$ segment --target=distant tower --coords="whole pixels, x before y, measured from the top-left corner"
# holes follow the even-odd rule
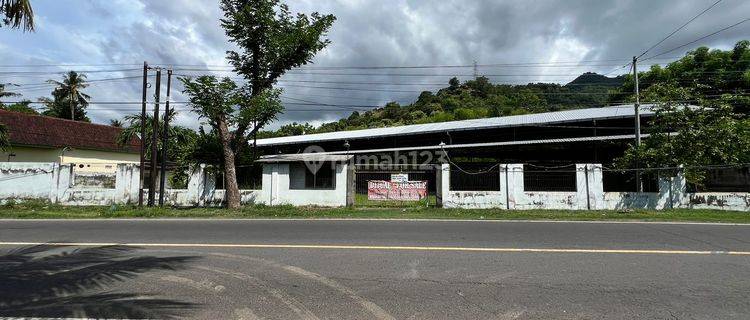
[[[475,80],[478,78],[479,74],[478,73],[478,69],[477,62],[475,59],[473,62],[473,76]]]

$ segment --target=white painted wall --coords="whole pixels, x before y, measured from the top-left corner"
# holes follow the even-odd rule
[[[750,193],[687,193],[686,188],[686,181],[683,175],[670,178],[659,178],[659,192],[604,192],[602,169],[601,164],[576,164],[576,178],[577,192],[524,192],[523,177],[523,166],[519,164],[502,164],[500,174],[500,191],[447,191],[443,201],[444,208],[453,208],[482,209],[487,208],[514,209],[519,210],[538,209],[585,210],[656,209],[689,208],[750,211]],[[449,173],[443,173],[443,179],[449,184]],[[507,169],[507,183],[504,175]]]
[[[347,170],[349,164],[343,163],[337,163],[335,166],[335,182],[334,189],[319,189],[313,190],[291,189],[290,186],[291,179],[295,179],[299,173],[294,173],[290,174],[290,163],[269,163],[264,165],[263,170],[262,190],[259,202],[270,205],[318,206],[335,207],[346,206]]]
[[[450,173],[447,166],[441,166],[440,174],[443,184],[436,187],[443,192],[443,207],[450,208],[546,209],[585,210],[590,205],[592,210],[693,208],[750,211],[750,193],[687,193],[684,176],[659,179],[659,192],[645,193],[623,192],[603,192],[601,166],[596,164],[577,165],[577,192],[523,192],[523,166],[519,164],[501,165],[500,179],[501,191],[449,191]],[[0,163],[0,204],[12,199],[20,201],[36,199],[67,205],[94,205],[137,204],[139,172],[136,164],[118,164],[116,175],[115,189],[95,188],[74,188],[72,182],[73,172],[69,164],[19,162],[15,163]],[[348,164],[336,164],[335,188],[330,190],[294,190],[289,188],[290,179],[289,164],[279,163],[264,164],[262,190],[240,190],[243,205],[253,204],[338,207],[346,205]],[[202,164],[191,175],[187,189],[168,189],[165,198],[166,204],[174,206],[222,206],[226,191],[215,189],[214,180]],[[585,192],[585,177],[588,172],[589,193]],[[507,184],[504,175],[507,167]]]

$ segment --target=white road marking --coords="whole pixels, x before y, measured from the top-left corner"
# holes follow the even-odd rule
[[[727,255],[750,256],[750,251],[720,251],[698,250],[669,250],[647,249],[589,249],[567,248],[522,248],[500,247],[461,247],[439,246],[397,246],[375,245],[327,245],[305,244],[227,244],[187,243],[130,243],[86,242],[0,242],[0,246],[21,246],[38,245],[61,246],[111,246],[115,245],[137,247],[175,247],[198,248],[233,248],[266,249],[319,249],[354,250],[436,251],[475,252],[520,253],[564,253],[587,254],[666,254],[689,255]]]

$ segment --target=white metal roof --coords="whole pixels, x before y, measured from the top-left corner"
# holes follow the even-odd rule
[[[531,114],[489,118],[433,123],[380,128],[333,132],[262,139],[257,140],[257,146],[270,146],[287,144],[306,143],[341,140],[351,140],[381,137],[430,133],[439,132],[509,127],[539,124],[547,124],[602,119],[634,117],[634,105],[622,105],[618,106],[580,109]],[[642,105],[640,109],[641,115],[653,115],[652,105]]]
[[[352,155],[334,155],[323,153],[307,153],[303,154],[285,154],[271,155],[261,156],[256,162],[267,163],[299,162],[346,162],[354,156]]]
[[[317,156],[324,155],[346,155],[365,154],[385,152],[402,151],[436,150],[447,149],[457,149],[468,148],[513,146],[522,145],[545,144],[580,142],[605,141],[636,139],[633,133],[628,135],[614,135],[602,136],[580,137],[545,139],[529,140],[507,141],[464,144],[438,145],[407,147],[385,148],[357,150],[308,153],[293,154],[301,159],[305,157],[313,155]],[[651,135],[645,132],[641,137],[646,138]],[[262,156],[260,162],[264,162],[263,159],[268,156]],[[268,163],[273,161],[264,161]]]

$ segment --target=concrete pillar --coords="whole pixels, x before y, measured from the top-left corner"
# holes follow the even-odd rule
[[[657,204],[657,209],[669,209],[674,208],[687,207],[689,204],[687,193],[687,183],[683,171],[679,170],[674,176],[660,176],[658,181],[659,191],[659,198]]]
[[[261,191],[258,203],[262,203],[264,204],[271,205],[273,184],[273,169],[276,165],[272,163],[263,163],[262,168],[262,182]]]
[[[73,168],[71,164],[58,164],[54,167],[56,168],[56,173],[52,175],[54,180],[51,188],[54,190],[54,203],[63,204],[67,201],[67,191],[71,186],[73,175]]]
[[[197,206],[202,205],[203,201],[202,201],[206,184],[205,179],[205,164],[200,164],[194,169],[189,178],[187,186],[187,195],[186,199],[190,205]]]
[[[524,191],[524,181],[523,164],[500,164],[501,172],[500,187],[501,193],[505,195],[506,209],[520,209],[523,203]]]
[[[443,204],[451,201],[450,196],[450,165],[447,163],[443,163],[435,165],[436,171],[436,207],[443,207]]]
[[[576,184],[577,202],[576,207],[580,210],[596,210],[604,208],[604,202],[603,181],[602,168],[601,164],[576,164]]]
[[[270,163],[263,163],[263,175],[262,182],[261,199],[260,203],[264,203],[270,206],[280,204],[279,196],[280,172],[282,166],[286,166],[286,170],[288,175],[288,164]]]
[[[54,204],[58,203],[59,199],[59,188],[58,184],[60,179],[61,169],[59,163],[52,163],[53,166],[51,178],[48,198],[49,202]]]
[[[137,203],[138,198],[139,178],[139,169],[137,165],[133,164],[118,164],[117,166],[115,188],[113,203],[120,204],[124,204]]]

